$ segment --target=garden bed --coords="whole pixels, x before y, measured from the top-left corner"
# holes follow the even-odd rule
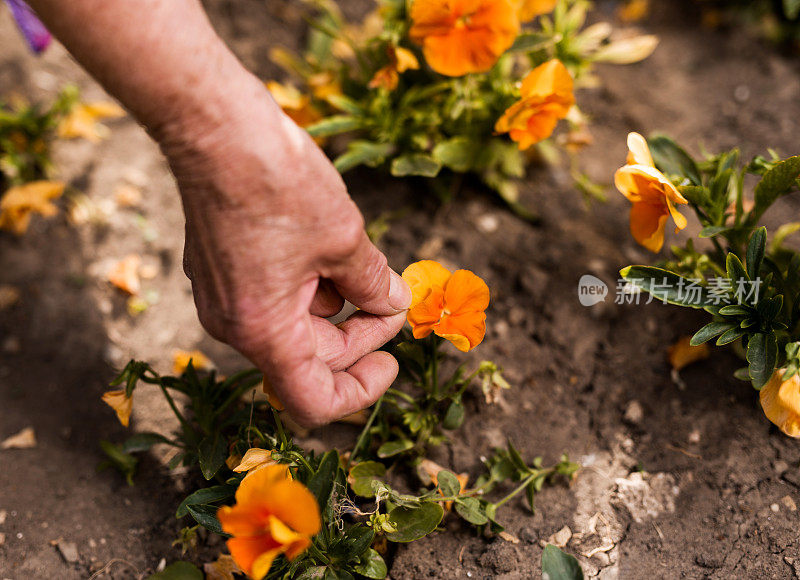
[[[455,518],[444,520],[448,531],[398,549],[391,560],[390,578],[538,578],[541,542],[568,525],[572,534],[566,550],[580,555],[586,574],[603,577],[778,578],[800,577],[800,488],[800,447],[764,420],[753,387],[730,376],[738,361],[722,350],[671,379],[666,347],[703,324],[703,318],[660,305],[614,305],[614,286],[620,266],[651,261],[628,233],[628,202],[609,189],[609,202],[586,208],[565,170],[534,169],[523,189],[523,200],[542,216],[539,226],[526,223],[467,183],[455,204],[443,207],[422,199],[423,186],[358,171],[347,175],[348,186],[369,220],[406,205],[379,244],[398,271],[414,259],[433,258],[480,273],[493,292],[486,343],[470,356],[497,360],[512,385],[501,403],[488,407],[474,393],[466,402],[472,417],[433,458],[459,472],[479,473],[479,457],[510,437],[527,458],[542,454],[548,464],[565,452],[585,466],[570,485],[549,486],[539,494],[534,517],[519,499],[502,512],[503,523],[518,542],[478,537]],[[21,303],[0,312],[0,439],[31,425],[39,438],[35,449],[0,451],[1,578],[84,578],[116,559],[107,577],[130,578],[180,557],[180,549],[169,547],[182,525],[172,517],[183,483],[153,456],[144,461],[135,488],[111,471],[96,475],[100,438],[119,439],[122,430],[98,399],[116,369],[133,356],[168,370],[173,348],[201,348],[224,370],[242,366],[237,355],[204,336],[195,318],[188,282],[181,273],[182,218],[177,194],[156,148],[130,118],[112,123],[112,137],[100,145],[73,143],[58,145],[57,166],[110,215],[105,226],[71,225],[62,217],[37,223],[24,238],[0,237],[0,282],[21,288]],[[775,146],[784,155],[799,153],[800,85],[797,63],[738,30],[706,30],[690,2],[657,3],[643,27],[661,37],[661,45],[647,62],[599,71],[604,88],[583,95],[582,107],[591,117],[595,142],[580,154],[591,178],[607,183],[625,158],[625,136],[630,130],[667,132],[696,153],[701,142],[710,152],[741,145],[745,158]],[[295,45],[304,26],[290,2],[208,1],[212,21],[244,62],[264,78],[280,74],[267,57],[272,44]],[[27,55],[5,12],[0,23],[0,90],[44,98],[66,81],[77,81],[91,97],[102,94],[58,46],[39,60]],[[144,285],[159,294],[145,313],[131,318],[121,297],[103,280],[107,263],[138,252],[158,267],[158,275]],[[577,300],[577,279],[590,272],[612,287],[607,303],[585,308]],[[134,419],[140,429],[159,424],[168,415],[159,398],[137,400]],[[144,189],[141,210],[115,208],[114,189],[125,181]],[[189,558],[208,562],[224,545],[213,539]],[[784,198],[772,211],[797,213],[800,203]],[[613,19],[615,2],[601,2],[598,9]],[[70,557],[69,542],[77,547],[77,562]],[[317,441],[328,438],[326,431],[309,435]]]

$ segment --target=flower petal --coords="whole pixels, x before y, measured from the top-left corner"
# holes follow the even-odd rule
[[[481,343],[485,335],[486,326],[485,325],[486,316],[484,312],[470,312],[459,315],[444,316],[441,322],[434,327],[434,332],[438,335],[450,341],[457,348],[463,352],[467,352]]]
[[[403,280],[408,284],[412,292],[412,308],[427,298],[431,289],[437,287],[443,289],[447,281],[451,275],[450,271],[436,261],[430,260],[423,260],[411,264],[403,271],[402,276]]]
[[[318,533],[321,527],[321,520],[319,507],[316,499],[306,487],[297,481],[281,481],[270,488],[269,493],[262,497],[262,499],[274,515],[295,531],[312,536]],[[252,477],[256,476],[270,467],[266,467],[255,472]]]
[[[127,397],[125,389],[121,389],[117,390],[108,391],[102,395],[102,400],[114,410],[120,422],[124,427],[128,427],[133,404],[132,397]]]
[[[235,472],[247,472],[270,464],[274,464],[275,462],[272,458],[272,450],[268,450],[259,448],[249,448],[246,452],[240,463],[232,470]]]
[[[783,381],[784,370],[780,370],[775,372],[768,383],[760,390],[760,402],[763,410],[768,419],[781,429],[781,431],[792,437],[800,438],[800,377],[796,374],[787,381]]]
[[[632,165],[641,165],[655,167],[655,165],[646,140],[640,133],[632,132],[628,134],[627,142],[629,153],[628,163]]]
[[[490,300],[490,292],[488,287],[482,279],[469,270],[457,270],[446,283],[444,291],[444,308],[455,316],[465,313],[483,311],[488,307]]]
[[[255,579],[260,580],[265,576],[275,557],[282,551],[280,546],[267,535],[248,537],[235,537],[227,540],[227,546],[234,560],[245,573]]]
[[[561,61],[557,59],[552,59],[535,68],[525,77],[520,88],[520,92],[523,98],[536,97],[549,97],[553,95],[559,96],[569,102],[569,107],[574,102],[573,91],[574,85],[572,77]]]
[[[637,242],[649,250],[655,253],[659,252],[663,246],[664,238],[664,229],[669,213],[666,204],[658,204],[643,202],[639,202],[632,205],[630,215],[630,228],[633,236]]]

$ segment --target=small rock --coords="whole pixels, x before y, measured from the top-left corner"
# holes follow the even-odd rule
[[[781,499],[781,503],[790,511],[793,512],[797,510],[796,504],[792,497],[787,495]]]
[[[776,503],[774,503],[770,505],[771,512],[778,513],[780,512],[780,506]]]
[[[527,319],[527,315],[526,311],[522,308],[518,307],[512,307],[509,311],[508,316],[508,320],[511,325],[515,326],[519,326],[523,324]]]
[[[2,347],[3,351],[10,354],[15,354],[20,352],[21,348],[21,344],[19,338],[15,336],[8,336],[3,342]]]
[[[502,531],[498,533],[499,537],[508,542],[515,544],[519,544],[520,540],[520,539],[513,535],[505,531]]]
[[[548,544],[554,545],[559,548],[564,548],[572,537],[572,531],[568,526],[564,526],[564,527],[552,535],[546,540],[539,543],[544,547]]]
[[[0,525],[4,524],[8,513],[6,510],[0,510]]]
[[[19,300],[21,296],[21,293],[19,289],[10,285],[2,284],[0,287],[0,311],[7,309],[16,304]]]
[[[717,554],[712,554],[709,553],[705,554],[698,554],[695,558],[695,562],[701,567],[710,569],[719,568],[723,566],[724,561],[722,556]]]
[[[743,103],[748,101],[751,93],[749,87],[745,85],[738,85],[734,90],[734,98],[738,103]]]
[[[625,411],[624,416],[624,420],[632,424],[637,425],[641,423],[644,417],[644,411],[642,406],[640,402],[636,400],[632,400],[628,405]]]
[[[485,214],[480,216],[476,220],[476,225],[479,230],[484,233],[492,233],[498,230],[499,226],[499,220],[497,216],[492,214]]]
[[[700,442],[701,438],[701,434],[699,430],[700,429],[694,429],[689,433],[688,438],[688,442],[691,444],[697,444]]]
[[[496,336],[501,339],[507,337],[509,330],[509,324],[503,320],[499,320],[493,325],[493,329]]]
[[[0,533],[0,546],[3,546],[5,543],[6,537],[5,533]]]
[[[789,469],[789,464],[785,461],[781,460],[777,460],[772,463],[773,470],[779,475],[781,475]]]
[[[65,542],[59,541],[57,544],[57,548],[65,562],[70,563],[75,563],[79,561],[79,556],[76,544],[72,542]]]
[[[782,474],[782,478],[789,483],[799,488],[800,488],[800,470],[796,469],[789,469]]]
[[[422,259],[435,259],[444,247],[444,240],[440,237],[434,237],[426,241],[416,250],[416,256]]]

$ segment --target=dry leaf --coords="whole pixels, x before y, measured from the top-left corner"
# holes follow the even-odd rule
[[[682,336],[678,341],[668,348],[668,357],[671,367],[678,371],[695,362],[709,358],[710,354],[710,349],[707,343],[696,346],[690,345],[691,337],[687,336]]]
[[[118,185],[114,190],[115,201],[119,207],[129,208],[138,206],[142,200],[142,194],[140,189],[132,185],[123,183]]]
[[[5,439],[0,445],[0,449],[25,449],[34,448],[38,445],[33,427],[26,427],[17,433]]]
[[[58,212],[58,208],[51,201],[61,196],[66,185],[60,182],[40,180],[31,182],[23,185],[10,188],[3,194],[0,200],[0,229],[9,230],[20,236],[26,232],[29,225],[32,213],[36,212],[45,217],[51,217]]]
[[[135,295],[139,293],[141,286],[138,271],[141,261],[141,257],[132,253],[114,266],[108,275],[108,281],[121,290],[131,295]]]
[[[117,103],[107,102],[96,102],[88,104],[77,104],[61,122],[58,127],[58,136],[65,139],[84,138],[92,142],[98,142],[110,135],[110,130],[98,121],[108,118],[118,118],[127,114]]]
[[[231,555],[225,554],[220,554],[218,558],[215,562],[205,563],[203,567],[206,580],[235,580],[234,574],[244,574],[233,559]]]

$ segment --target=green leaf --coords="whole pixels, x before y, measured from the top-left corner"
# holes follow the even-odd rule
[[[338,109],[355,116],[359,116],[364,114],[364,110],[362,106],[350,98],[340,94],[333,94],[328,96],[324,99],[330,104]]]
[[[766,210],[776,199],[790,190],[800,175],[800,156],[794,156],[776,164],[769,170],[764,175],[760,182],[756,185],[754,199],[755,205],[751,215],[751,219],[755,220],[763,214]]]
[[[800,14],[800,0],[783,0],[783,7],[784,13],[787,18],[791,20],[797,19]]]
[[[364,123],[361,118],[349,115],[335,115],[326,118],[312,125],[306,127],[306,131],[313,137],[324,137],[331,136],[359,129],[363,127]]]
[[[758,277],[764,257],[766,248],[767,232],[765,227],[761,227],[752,233],[746,253],[746,259],[747,273],[750,279],[754,280]]]
[[[176,518],[185,517],[188,513],[188,505],[209,504],[234,496],[236,490],[236,486],[225,484],[202,489],[196,491],[185,498],[179,506],[176,512]]]
[[[147,577],[147,580],[204,580],[204,574],[195,566],[188,562],[179,561],[168,566],[162,571]]]
[[[537,492],[536,486],[534,481],[532,481],[525,487],[526,498],[528,502],[529,508],[533,514],[535,512],[535,496]]]
[[[329,569],[325,566],[314,566],[307,569],[297,576],[295,580],[322,580],[326,577],[326,573]]]
[[[204,438],[198,446],[198,455],[200,467],[203,475],[206,480],[212,479],[224,464],[228,454],[228,448],[225,439],[221,434],[217,432]]]
[[[382,163],[394,150],[394,146],[389,143],[379,143],[362,140],[356,140],[349,143],[347,151],[335,159],[333,163],[336,168],[340,173],[344,173],[352,168],[362,164],[367,166],[374,167]]]
[[[123,450],[122,446],[114,444],[108,441],[102,440],[99,444],[109,460],[98,465],[98,472],[108,467],[113,467],[119,471],[125,478],[128,485],[134,485],[133,480],[138,462],[138,459]]]
[[[510,52],[534,52],[553,44],[553,35],[542,33],[521,33],[516,39],[512,45],[508,50]]]
[[[698,237],[703,238],[711,238],[715,236],[731,230],[733,228],[726,226],[706,226],[699,232]]]
[[[194,518],[196,522],[200,524],[210,531],[222,535],[226,535],[223,531],[220,523],[216,516],[219,506],[202,504],[196,505],[187,505],[186,508],[189,514]]]
[[[375,530],[364,525],[356,525],[349,528],[342,538],[329,547],[327,554],[338,564],[351,562],[358,559],[371,545],[375,536]]]
[[[771,248],[771,252],[774,253],[783,246],[783,243],[788,236],[800,230],[800,222],[792,222],[783,225],[777,229],[773,237]]]
[[[447,167],[457,172],[466,172],[474,168],[476,158],[479,152],[479,144],[473,140],[463,136],[459,136],[440,143],[435,146],[432,152],[433,158],[442,165]]]
[[[458,496],[461,490],[461,484],[453,473],[447,470],[440,470],[437,475],[438,486],[442,493],[447,497]]]
[[[452,400],[448,408],[442,421],[442,428],[449,430],[453,430],[459,428],[463,423],[465,415],[465,409],[463,404],[460,401]]]
[[[405,439],[399,440],[387,441],[378,448],[377,453],[378,457],[383,458],[391,457],[397,455],[414,447],[414,444],[411,440]]]
[[[443,518],[444,510],[440,504],[427,502],[417,507],[408,507],[402,506],[392,509],[388,514],[388,521],[394,526],[396,531],[387,534],[387,539],[393,542],[405,543],[417,540],[434,531]]]
[[[562,551],[554,545],[547,545],[542,554],[542,574],[544,579],[549,580],[583,580],[584,576],[583,572],[576,558]]]
[[[699,206],[704,206],[709,199],[710,201],[710,192],[705,186],[696,186],[692,185],[690,186],[678,186],[677,188],[682,195],[690,202]],[[710,226],[713,227],[722,227],[720,226]]]
[[[339,457],[336,449],[325,453],[320,461],[319,467],[306,484],[307,488],[312,492],[321,508],[327,505],[333,488],[339,466]]]
[[[755,333],[750,336],[747,346],[746,359],[749,364],[749,375],[753,385],[757,389],[762,388],[768,381],[772,375],[777,361],[777,341],[774,333]]]
[[[466,497],[456,500],[455,505],[455,510],[463,519],[475,525],[485,525],[489,520],[481,508],[480,500],[472,497]]]
[[[641,290],[648,292],[658,299],[670,304],[694,308],[701,308],[712,305],[718,301],[718,297],[712,296],[705,287],[701,286],[695,281],[683,277],[664,269],[647,266],[628,266],[620,271],[621,276],[627,281]]]
[[[126,440],[122,445],[122,449],[128,453],[139,452],[148,450],[155,445],[163,443],[170,444],[170,440],[160,434],[152,432],[143,432],[135,434]]]
[[[697,166],[694,161],[675,141],[668,137],[663,135],[655,135],[647,140],[649,148],[656,166],[664,173],[668,175],[677,175],[688,179],[694,186],[702,186],[702,180]]]
[[[387,468],[381,463],[373,461],[364,461],[353,466],[350,470],[348,479],[353,492],[362,497],[375,497],[375,492],[372,486],[372,482],[383,478]]]
[[[727,331],[720,335],[716,342],[716,346],[723,346],[735,341],[748,333],[747,331],[739,328],[734,328]]]
[[[361,575],[374,580],[383,580],[388,575],[388,569],[383,557],[375,550],[371,548],[361,557],[361,562],[354,567],[354,571]]]
[[[750,279],[740,259],[734,253],[728,253],[726,260],[726,267],[727,275],[734,287],[740,282],[749,280]]]
[[[390,171],[393,176],[399,177],[412,176],[435,177],[441,169],[442,165],[429,155],[423,154],[410,154],[395,158],[392,163]]]

